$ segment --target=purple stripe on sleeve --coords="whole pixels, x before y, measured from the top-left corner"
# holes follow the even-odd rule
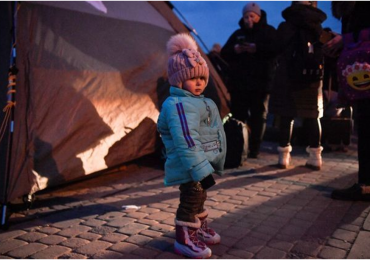
[[[178,104],[180,105],[180,110],[181,108],[183,116],[185,131],[186,135],[189,140],[190,144],[189,148],[195,146],[195,144],[192,138],[191,137],[187,122],[184,110],[183,105],[182,103]]]
[[[187,144],[188,144],[189,149],[190,148],[194,146],[195,146],[193,139],[190,136],[189,130],[186,119],[184,109],[181,102],[176,104],[177,111],[179,115],[182,131],[183,134]]]

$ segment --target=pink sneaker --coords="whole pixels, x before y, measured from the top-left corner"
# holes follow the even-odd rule
[[[198,239],[198,232],[199,228],[193,226],[199,226],[201,223],[193,223],[180,221],[176,220],[176,240],[174,246],[175,253],[186,256],[190,258],[202,259],[211,257],[212,253],[211,249],[207,247],[207,245]]]
[[[220,243],[221,238],[219,234],[217,233],[212,229],[208,227],[207,219],[208,213],[209,212],[205,211],[202,213],[197,215],[201,222],[201,226],[198,231],[198,238],[208,245],[212,245]]]

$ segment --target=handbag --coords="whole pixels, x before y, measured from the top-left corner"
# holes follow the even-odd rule
[[[343,34],[343,41],[344,47],[338,60],[337,67],[339,86],[339,99],[344,103],[351,104],[358,100],[370,98],[370,28],[360,30],[359,36],[357,41],[355,41],[353,33]]]

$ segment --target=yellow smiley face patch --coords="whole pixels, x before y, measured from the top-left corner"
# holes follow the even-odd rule
[[[354,89],[360,91],[365,91],[370,89],[370,66],[368,63],[364,62],[365,63],[359,63],[357,62],[352,65],[348,65],[342,72],[342,75],[346,77],[347,81],[348,84]]]

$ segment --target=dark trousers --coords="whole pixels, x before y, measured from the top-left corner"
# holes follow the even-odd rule
[[[233,117],[241,121],[246,122],[251,132],[249,142],[249,150],[254,153],[258,153],[262,142],[266,127],[266,123],[268,108],[269,94],[265,92],[257,91],[247,91],[244,93],[240,93],[236,92],[231,94],[231,110]]]
[[[181,221],[190,222],[196,222],[195,215],[202,213],[204,210],[204,204],[207,197],[207,192],[202,187],[199,182],[188,182],[190,183],[181,184],[179,188],[180,190],[180,203],[176,215],[176,219]]]
[[[357,110],[358,114],[357,118],[358,140],[358,162],[359,163],[358,182],[361,184],[370,185],[370,100],[364,100],[357,103]]]
[[[309,144],[311,148],[317,148],[321,146],[321,126],[320,119],[312,118],[308,118],[304,120],[308,129],[309,136],[307,137],[309,140]],[[292,134],[294,122],[294,118],[290,117],[283,117],[282,115],[279,130],[279,146],[284,147],[289,146],[291,141]]]

